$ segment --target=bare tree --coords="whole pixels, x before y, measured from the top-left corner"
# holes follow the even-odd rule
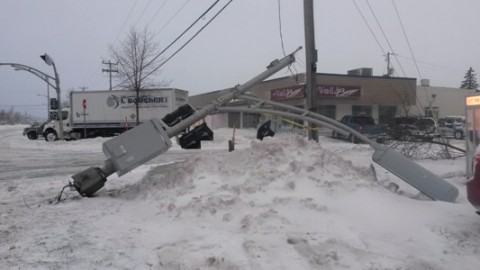
[[[136,124],[139,125],[139,107],[140,91],[144,89],[165,86],[169,84],[165,81],[155,81],[154,76],[160,73],[160,68],[163,59],[161,58],[158,44],[155,40],[155,36],[148,32],[146,28],[140,32],[132,28],[124,40],[117,46],[109,45],[109,53],[118,64],[118,72],[114,79],[119,81],[118,86],[122,89],[134,90],[136,94],[135,104],[136,114]]]

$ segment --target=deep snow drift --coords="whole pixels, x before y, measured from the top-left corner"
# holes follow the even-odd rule
[[[30,141],[21,135],[22,126],[0,127],[0,263],[4,269],[476,269],[480,266],[480,219],[465,199],[465,159],[445,160],[420,160],[419,163],[458,187],[461,193],[456,203],[437,202],[426,199],[415,190],[371,161],[372,149],[367,145],[357,145],[322,137],[318,144],[295,136],[278,136],[257,142],[254,130],[236,130],[236,151],[228,152],[227,141],[233,136],[230,129],[215,130],[215,142],[203,142],[203,150],[183,150],[176,146],[165,154],[121,177],[112,176],[95,198],[82,198],[74,191],[67,191],[61,203],[50,203],[71,175],[90,166],[102,166],[101,143],[108,139],[101,138],[69,142]],[[29,173],[33,167],[38,174]]]

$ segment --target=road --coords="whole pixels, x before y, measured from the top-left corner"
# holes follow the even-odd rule
[[[109,138],[101,138],[68,142],[64,141],[48,142],[42,139],[36,140],[29,140],[26,136],[22,136],[22,132],[23,126],[12,126],[0,128],[0,181],[13,181],[63,175],[70,176],[83,170],[89,167],[102,167],[106,158],[101,151],[101,143]],[[153,159],[147,163],[157,163],[178,162],[203,150],[190,150],[172,149]]]

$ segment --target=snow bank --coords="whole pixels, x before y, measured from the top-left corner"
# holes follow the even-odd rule
[[[462,193],[457,204],[418,199],[417,192],[408,188],[387,172],[371,164],[371,149],[366,145],[356,145],[321,137],[319,144],[300,137],[283,136],[257,141],[253,130],[236,130],[237,151],[231,152],[226,150],[233,131],[226,129],[215,131],[215,141],[201,144],[209,150],[193,151],[181,158],[146,164],[121,177],[112,176],[95,198],[81,198],[75,191],[67,192],[66,201],[49,204],[69,175],[0,180],[0,235],[3,243],[0,249],[0,264],[8,268],[35,269],[474,269],[479,267],[480,233],[478,218]],[[460,189],[464,181],[460,172],[464,165],[459,161],[437,160],[425,164],[447,176]],[[52,149],[67,151],[71,147],[79,152],[100,147],[101,139],[79,141],[71,146],[58,141]],[[47,143],[23,141],[25,148],[41,149]],[[13,137],[6,141],[12,144],[20,143],[20,139]],[[186,152],[174,146],[175,155]],[[392,184],[398,185],[399,189],[392,189]],[[21,162],[20,158],[12,156],[14,160]]]

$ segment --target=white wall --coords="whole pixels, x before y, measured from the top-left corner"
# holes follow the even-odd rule
[[[451,115],[456,115],[465,116],[465,96],[476,94],[476,91],[456,88],[422,86],[417,86],[417,106],[413,106],[410,114],[413,115],[417,114],[424,115],[424,108],[429,106],[429,102],[433,101],[432,103],[432,107],[439,107],[439,117],[443,117]],[[431,97],[435,94],[435,98]]]

